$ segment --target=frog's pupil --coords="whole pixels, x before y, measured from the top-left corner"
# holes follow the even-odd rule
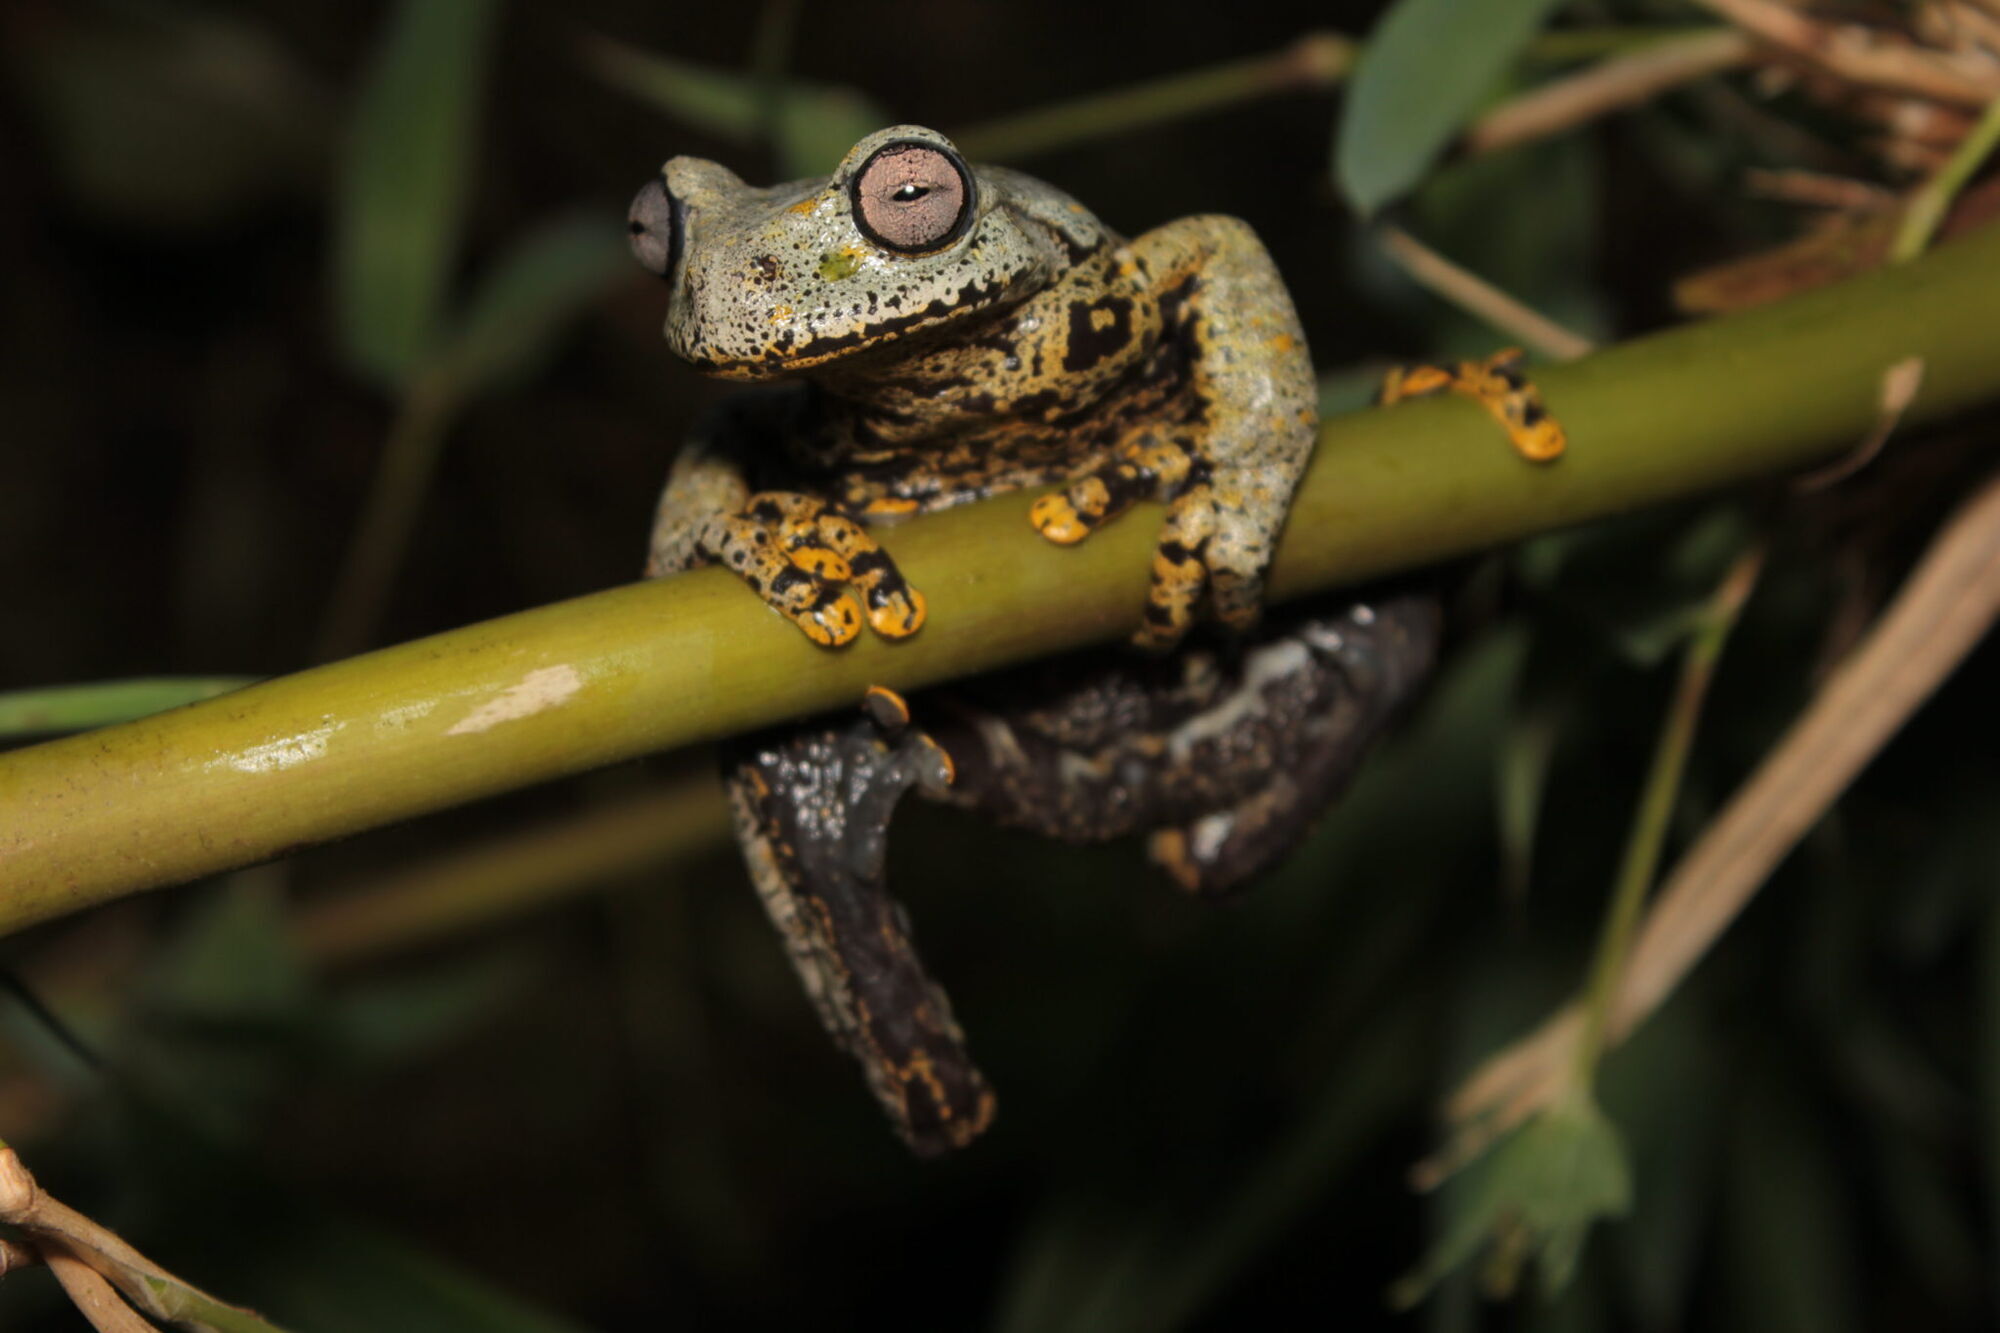
[[[913,184],[904,184],[893,193],[892,198],[899,202],[912,202],[925,196],[930,192],[928,188]]]

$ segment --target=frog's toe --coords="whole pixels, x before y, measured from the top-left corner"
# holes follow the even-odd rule
[[[792,548],[788,553],[791,563],[798,568],[823,579],[844,582],[852,578],[852,571],[848,562],[837,553],[823,546],[813,545],[800,545]]]
[[[927,605],[922,594],[907,583],[886,551],[865,536],[866,548],[854,552],[850,558],[852,584],[861,592],[866,602],[868,622],[877,633],[891,639],[908,637],[922,628],[927,616]]]
[[[1080,542],[1094,530],[1094,523],[1090,522],[1067,494],[1055,493],[1038,499],[1030,510],[1030,521],[1041,536],[1050,541],[1063,545],[1071,545]]]
[[[790,617],[809,638],[824,647],[839,647],[853,641],[858,635],[862,621],[861,609],[855,599],[846,593],[838,593],[823,601],[818,602],[803,612]]]

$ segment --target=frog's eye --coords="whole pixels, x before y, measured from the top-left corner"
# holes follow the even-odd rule
[[[927,142],[901,141],[888,144],[875,152],[852,178],[851,188],[855,216],[863,233],[880,246],[906,254],[938,249],[961,236],[971,220],[973,196],[970,178],[962,162],[953,153]]]
[[[638,192],[628,213],[628,230],[632,252],[641,265],[658,276],[667,277],[670,273],[679,248],[680,229],[677,204],[667,190],[661,178],[656,177]]]

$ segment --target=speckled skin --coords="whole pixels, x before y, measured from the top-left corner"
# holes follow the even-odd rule
[[[669,282],[668,343],[692,365],[728,379],[807,381],[733,399],[701,425],[676,462],[658,510],[647,573],[725,563],[818,643],[847,643],[866,621],[891,638],[917,631],[926,610],[867,527],[1027,486],[1062,484],[1031,511],[1043,538],[1073,543],[1147,496],[1168,503],[1139,644],[1157,651],[1177,645],[1205,612],[1236,633],[1167,657],[1090,653],[921,699],[925,734],[893,694],[874,692],[863,721],[789,727],[727,747],[723,766],[751,874],[829,1031],[857,1057],[898,1131],[921,1153],[965,1145],[991,1121],[994,1098],[969,1058],[945,997],[923,971],[881,876],[883,838],[896,801],[911,788],[1068,840],[1147,831],[1150,856],[1186,889],[1214,893],[1236,885],[1287,851],[1429,668],[1439,631],[1434,605],[1420,596],[1320,609],[1257,629],[1263,571],[1316,434],[1312,369],[1292,304],[1265,250],[1240,220],[1189,217],[1124,242],[1063,193],[1010,170],[964,168],[942,135],[903,125],[863,139],[827,179],[756,190],[716,164],[676,157],[633,205],[635,251]],[[915,254],[876,243],[854,217],[860,184],[878,151],[909,143],[946,156],[967,185],[967,211],[948,240]]]

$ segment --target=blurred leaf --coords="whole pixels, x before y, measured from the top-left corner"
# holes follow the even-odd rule
[[[66,186],[89,209],[145,231],[212,226],[305,180],[324,140],[323,96],[309,72],[261,31],[205,10],[171,5],[54,7],[9,29],[0,52],[37,121]]]
[[[721,70],[647,52],[603,38],[592,38],[585,47],[585,59],[604,80],[634,96],[715,135],[748,145],[756,144],[765,125],[768,84],[752,75]],[[862,94],[847,87],[786,80],[778,85],[774,147],[780,172],[787,178],[826,174],[860,138],[896,121]]]
[[[1440,1239],[1416,1271],[1397,1284],[1391,1299],[1400,1307],[1414,1306],[1444,1275],[1466,1263],[1491,1242],[1494,1251],[1487,1273],[1489,1287],[1502,1296],[1514,1290],[1522,1263],[1537,1258],[1545,1294],[1559,1293],[1572,1277],[1590,1228],[1600,1218],[1624,1215],[1631,1203],[1630,1169],[1615,1128],[1582,1089],[1535,1118],[1467,1169],[1468,1183]]]
[[[282,895],[269,870],[238,872],[200,902],[162,952],[151,974],[153,1001],[177,1017],[218,1023],[290,1018],[298,1014],[308,995],[307,975],[290,943]]]
[[[548,220],[515,241],[481,282],[444,356],[456,393],[469,397],[532,372],[565,326],[598,297],[613,277],[630,269],[628,249],[621,231],[599,215]]]
[[[262,1238],[234,1288],[262,1307],[291,1313],[297,1328],[315,1333],[380,1333],[384,1330],[420,1330],[424,1333],[582,1333],[583,1327],[538,1308],[468,1272],[425,1253],[419,1246],[353,1223],[322,1217],[297,1217],[276,1233]],[[491,1259],[494,1267],[504,1270],[533,1256],[531,1248],[525,1255]]]
[[[1381,365],[1362,364],[1338,368],[1319,376],[1317,409],[1322,419],[1362,410],[1372,405],[1383,381],[1385,368]]]
[[[461,239],[495,0],[403,0],[375,57],[354,112],[337,203],[336,306],[340,349],[355,369],[386,385],[401,385],[418,361],[432,351]]]
[[[1691,1310],[1701,1295],[1698,1276],[1712,1232],[1721,1170],[1723,1090],[1733,1050],[1724,1034],[1708,1024],[1702,999],[1714,985],[1712,972],[1698,975],[1601,1067],[1600,1095],[1606,1111],[1622,1129],[1634,1164],[1634,1196],[1642,1202],[1627,1221],[1606,1235],[1614,1247],[1623,1308],[1638,1329],[1661,1333],[1694,1326]]]
[[[1787,1052],[1767,1045],[1753,1088],[1734,1116],[1732,1149],[1726,1171],[1732,1206],[1724,1256],[1730,1269],[1737,1308],[1733,1326],[1762,1329],[1809,1329],[1816,1333],[1849,1333],[1862,1327],[1855,1276],[1867,1263],[1870,1252],[1856,1245],[1853,1233],[1854,1195],[1819,1118],[1823,1112],[1781,1081],[1801,1076]]]
[[[1501,851],[1503,886],[1509,900],[1518,903],[1525,897],[1532,879],[1536,834],[1555,750],[1568,711],[1560,700],[1546,700],[1536,707],[1522,709],[1507,721],[1499,750],[1496,789],[1498,801],[1496,822]]]
[[[1604,232],[1601,154],[1586,136],[1562,136],[1509,151],[1452,162],[1426,177],[1410,201],[1411,225],[1426,243],[1555,322],[1601,342],[1612,337],[1612,322],[1592,261]],[[1427,350],[1444,357],[1482,357],[1494,349],[1496,335],[1492,325],[1468,311],[1449,306],[1426,321],[1431,331]],[[1427,309],[1437,307],[1440,299],[1428,292],[1420,298]],[[1405,274],[1398,285],[1415,286]]]
[[[1352,206],[1366,215],[1410,189],[1493,89],[1505,71],[1561,0],[1400,0],[1377,24],[1366,43],[1339,126],[1335,152],[1335,175]]]
[[[243,688],[258,678],[243,676],[148,678],[43,688],[0,693],[0,738],[45,733],[84,730],[134,719]]]
[[[534,960],[522,954],[487,954],[456,962],[439,962],[406,975],[362,980],[325,1002],[320,1023],[330,1054],[342,1061],[350,1072],[380,1069],[446,1043],[486,1018],[501,1004],[513,997],[536,970]]]
[[[2000,1213],[2000,897],[1989,905],[1978,943],[1980,985],[1976,998],[1978,1045],[1976,1060],[1981,1100],[1978,1130],[1983,1161],[1986,1214],[1989,1218]],[[1989,1267],[2000,1258],[2000,1238],[1989,1232],[1987,1239]]]
[[[305,1029],[311,997],[308,978],[289,941],[277,867],[261,867],[232,875],[197,904],[150,968],[137,1025],[127,1033],[117,1062],[145,1097],[222,1146],[244,1140],[310,1052]]]

